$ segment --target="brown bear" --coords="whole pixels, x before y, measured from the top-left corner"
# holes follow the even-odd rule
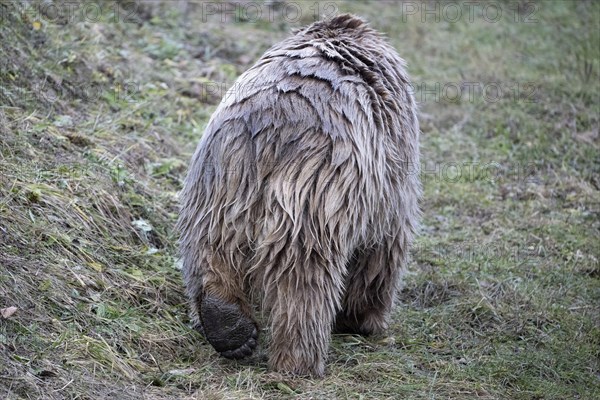
[[[384,331],[419,218],[419,129],[415,105],[403,60],[381,35],[358,17],[346,14],[314,23],[268,50],[250,69],[240,76],[210,119],[193,158],[181,195],[182,208],[178,224],[184,277],[194,321],[211,345],[226,358],[240,358],[251,354],[257,345],[258,327],[252,314],[256,305],[270,318],[269,366],[277,371],[301,375],[323,376],[331,330],[369,335]]]

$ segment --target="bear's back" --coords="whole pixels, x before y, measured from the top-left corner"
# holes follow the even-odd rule
[[[345,231],[352,243],[379,241],[404,213],[404,206],[415,208],[404,199],[405,189],[419,191],[418,177],[414,176],[418,163],[418,127],[415,105],[404,69],[404,62],[384,39],[357,17],[342,15],[331,20],[316,23],[271,48],[247,71],[239,77],[211,118],[194,158],[196,176],[195,195],[207,210],[221,210],[217,213],[209,212],[212,226],[221,226],[224,232],[231,226],[254,226],[253,232],[247,231],[241,236],[253,242],[269,240],[269,235],[276,235],[276,227],[265,229],[265,225],[254,222],[289,218],[294,226],[322,229],[320,236],[333,238],[341,225],[360,226],[359,232]]]

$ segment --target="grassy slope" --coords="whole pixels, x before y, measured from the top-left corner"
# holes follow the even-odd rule
[[[600,396],[599,353],[599,187],[599,3],[538,2],[533,24],[504,18],[495,24],[463,17],[459,22],[422,23],[418,15],[402,23],[398,4],[379,2],[337,2],[338,9],[362,14],[387,35],[407,61],[416,84],[492,82],[523,90],[520,98],[505,89],[499,101],[487,101],[480,95],[453,101],[451,91],[437,101],[420,95],[425,192],[423,232],[414,251],[414,261],[387,339],[335,336],[326,379],[318,381],[280,376],[265,370],[264,353],[241,365],[218,358],[200,336],[189,329],[175,249],[176,196],[190,155],[219,97],[205,82],[231,82],[271,44],[285,36],[291,26],[275,13],[274,22],[230,23],[221,31],[217,21],[202,22],[202,7],[191,4],[187,10],[154,2],[141,5],[133,12],[134,21],[113,21],[107,11],[99,24],[75,18],[58,25],[43,17],[38,30],[35,13],[19,13],[12,2],[3,2],[0,30],[0,308],[18,306],[17,313],[0,321],[0,397],[9,399],[268,398],[434,398],[589,399]],[[305,23],[311,22],[309,3],[302,3]]]

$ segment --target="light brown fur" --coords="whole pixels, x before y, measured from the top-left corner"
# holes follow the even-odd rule
[[[252,318],[251,298],[260,296],[262,309],[268,312],[272,338],[268,362],[274,370],[322,377],[332,328],[365,334],[384,331],[419,218],[418,199],[420,195],[418,133],[415,101],[411,95],[404,62],[384,39],[356,16],[343,15],[308,26],[267,51],[257,63],[241,76],[215,112],[194,155],[181,197],[182,207],[179,223],[184,278],[194,317],[198,317],[200,299],[208,295],[239,306],[244,314]]]

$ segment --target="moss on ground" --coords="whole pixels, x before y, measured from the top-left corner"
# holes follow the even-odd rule
[[[86,2],[65,14],[65,4],[38,1],[0,2],[0,326],[0,397],[10,399],[248,399],[252,398],[349,399],[591,399],[600,397],[600,264],[600,164],[599,157],[600,7],[598,1],[494,2],[486,18],[496,19],[492,7],[504,11],[496,22],[486,21],[477,7],[472,20],[465,3],[429,2],[440,18],[425,13],[425,3],[373,1],[315,2],[254,2],[263,12],[260,19],[243,3],[214,2],[210,5],[234,10],[223,24],[223,14],[201,2]],[[387,338],[333,337],[327,376],[322,381],[288,377],[267,371],[264,351],[243,364],[222,360],[189,325],[173,230],[177,212],[177,197],[188,161],[212,111],[234,79],[275,42],[286,36],[290,29],[337,10],[361,14],[388,36],[409,65],[421,111],[425,221]],[[455,20],[456,3],[463,14]]]

